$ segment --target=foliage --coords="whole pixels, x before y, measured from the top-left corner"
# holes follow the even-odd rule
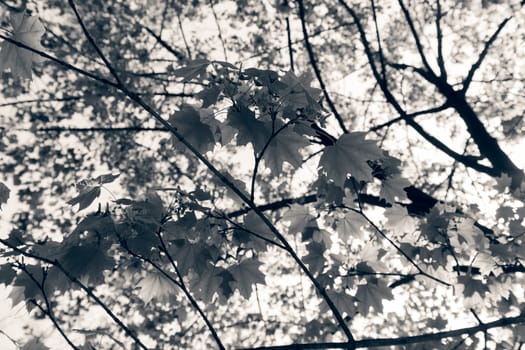
[[[207,2],[95,1],[77,4],[71,0],[67,9],[50,0],[29,12],[10,5],[12,30],[2,25],[0,55],[5,116],[0,145],[4,178],[0,185],[0,202],[11,224],[1,237],[0,282],[8,288],[12,305],[24,304],[34,319],[46,319],[60,337],[59,348],[269,348],[283,344],[280,348],[366,348],[398,346],[435,349],[519,348],[524,343],[523,250],[525,180],[512,143],[521,142],[523,105],[514,96],[523,86],[518,34],[503,34],[507,25],[522,34],[520,4],[482,3],[482,9],[469,2],[357,4],[341,0],[321,2]],[[220,50],[200,32],[189,40],[184,28],[187,22],[202,23],[214,21]],[[39,336],[15,338],[1,333],[22,349],[49,349],[51,340]],[[361,76],[345,98],[326,82],[336,80],[340,74]],[[497,54],[497,44],[510,47],[502,59]],[[495,28],[487,35],[478,24],[482,22]],[[289,40],[282,49],[274,45],[285,35]],[[466,73],[452,67],[461,63],[467,68]],[[435,120],[421,121],[424,115],[433,115]],[[366,74],[354,67],[367,66]],[[445,138],[432,135],[440,129]],[[96,316],[101,322],[86,322]]]

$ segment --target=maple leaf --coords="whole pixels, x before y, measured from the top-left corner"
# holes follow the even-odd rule
[[[259,269],[261,262],[256,259],[248,259],[243,261],[236,265],[229,267],[228,270],[230,272],[234,279],[230,284],[233,289],[238,289],[240,293],[245,299],[249,299],[252,292],[253,285],[257,283],[265,284],[265,276]]]
[[[280,80],[280,82],[284,84],[284,89],[278,93],[283,96],[288,103],[296,108],[304,108],[308,107],[313,109],[319,111],[320,107],[317,101],[322,90],[310,86],[313,77],[308,73],[304,73],[297,77],[294,72],[288,70]]]
[[[306,247],[308,251],[308,254],[302,258],[302,261],[307,264],[312,274],[316,275],[322,271],[324,267],[326,260],[324,256],[324,252],[326,251],[326,247],[323,242],[319,242],[311,241]]]
[[[199,112],[192,106],[186,104],[181,106],[180,110],[176,112],[169,118],[169,122],[176,127],[182,137],[198,150],[201,153],[205,153],[208,151],[213,150],[215,144],[215,140],[212,132],[210,128],[207,124],[202,123]],[[186,151],[186,146],[183,144],[174,136],[173,141],[175,148],[182,151]]]
[[[353,211],[348,211],[350,212],[345,213],[344,217],[339,219],[335,222],[337,232],[339,237],[344,243],[348,243],[349,239],[353,238],[363,239],[364,237],[361,227],[367,223],[365,219],[359,214]]]
[[[93,179],[86,179],[82,180],[76,184],[76,188],[79,193],[78,195],[67,202],[69,204],[73,206],[76,204],[79,204],[79,211],[85,209],[99,196],[101,192],[101,186],[108,183],[113,182],[120,174],[114,175],[108,174],[101,175]]]
[[[302,157],[299,150],[310,144],[305,138],[287,128],[285,128],[274,137],[273,137],[264,153],[263,159],[266,165],[275,176],[281,173],[283,163],[287,162],[295,168],[302,166]],[[271,128],[271,126],[267,126],[267,128]]]
[[[385,210],[384,215],[387,219],[385,226],[390,229],[394,231],[396,234],[401,235],[404,233],[409,233],[413,232],[416,228],[416,220],[408,214],[407,208],[397,204]]]
[[[208,303],[212,302],[214,294],[219,291],[223,282],[223,278],[221,275],[222,270],[214,267],[208,264],[207,268],[203,272],[194,275],[191,281],[192,285],[192,290],[196,297],[197,297],[204,302]]]
[[[1,265],[0,268],[0,284],[9,285],[15,277],[16,275],[16,271],[11,267],[12,266],[7,264],[5,265]]]
[[[355,299],[351,295],[347,294],[344,290],[339,292],[331,290],[330,289],[327,293],[339,312],[344,313],[348,315],[355,315],[356,309],[354,305]]]
[[[238,102],[236,105],[229,108],[226,122],[230,126],[238,130],[237,141],[238,145],[245,145],[251,142],[255,152],[259,152],[262,150],[270,136],[270,132],[267,129],[265,123],[255,118],[255,113],[242,103]]]
[[[355,133],[344,134],[338,139],[334,145],[325,147],[319,163],[320,167],[326,172],[328,178],[333,180],[336,185],[343,187],[348,174],[350,174],[358,181],[373,181],[371,169],[367,162],[369,160],[375,160],[383,157],[383,152],[377,146],[375,141],[365,140],[366,133],[362,132],[353,132]]]
[[[288,232],[292,234],[294,233],[303,232],[306,227],[311,226],[317,227],[317,223],[315,217],[311,215],[307,206],[296,204],[292,204],[287,212],[283,215],[282,220],[290,222]]]
[[[2,204],[7,203],[7,201],[9,198],[10,194],[10,190],[4,183],[0,182],[0,211],[1,209]]]
[[[187,275],[191,267],[196,274],[199,274],[206,270],[210,260],[212,259],[208,246],[204,244],[193,244],[183,239],[178,239],[173,241],[173,243],[170,247],[170,253],[177,263],[177,266],[182,275]]]
[[[208,67],[211,63],[211,61],[204,59],[196,59],[189,62],[183,67],[174,70],[173,74],[179,77],[182,77],[182,82],[189,82],[196,78],[200,79],[207,74],[206,73]]]
[[[212,86],[207,87],[202,90],[198,93],[197,92],[196,97],[202,99],[202,108],[206,108],[216,103],[221,92],[221,89],[217,86],[212,85]]]
[[[20,350],[50,350],[50,348],[43,344],[39,338],[35,337],[34,337],[26,343],[21,347],[20,346]]]
[[[85,244],[87,245],[78,246],[69,248],[61,257],[60,261],[65,270],[67,271],[75,277],[80,279],[84,283],[90,283],[94,285],[100,283],[103,279],[102,271],[115,267],[114,266],[114,260],[106,255],[104,251],[99,246],[92,244]]]
[[[24,48],[15,45],[5,40],[0,47],[0,71],[10,69],[13,75],[23,78],[31,79],[32,73],[32,62],[43,62],[42,57]],[[43,49],[40,43],[40,39],[45,30],[37,16],[29,16],[24,13],[18,13],[11,16],[11,21],[13,29],[11,37],[14,40],[22,43],[29,47],[42,51]]]
[[[403,190],[411,184],[404,178],[399,175],[395,175],[386,179],[382,181],[381,186],[380,194],[380,198],[384,198],[388,202],[393,204],[397,198],[398,201],[403,201],[408,200],[406,192]]]
[[[382,311],[383,307],[382,300],[393,300],[393,295],[391,289],[387,285],[385,281],[374,278],[368,281],[366,285],[359,285],[355,296],[358,301],[357,307],[361,315],[365,316],[368,314],[370,307],[374,309],[377,314]]]
[[[165,276],[159,272],[155,271],[154,272],[150,272],[138,283],[137,287],[140,288],[139,295],[146,305],[153,299],[155,299],[160,302],[169,302],[171,297],[176,294],[177,290],[174,284]]]

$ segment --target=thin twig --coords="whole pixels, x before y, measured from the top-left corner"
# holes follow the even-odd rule
[[[297,0],[299,7],[299,16],[301,23],[303,35],[305,46],[307,50],[310,62],[320,86],[324,96],[328,104],[330,109],[334,116],[337,120],[344,134],[349,132],[344,123],[342,116],[338,112],[327,90],[324,82],[322,78],[320,70],[316,61],[312,46],[310,42],[309,37],[308,31],[306,25],[305,12],[303,0]]]
[[[416,44],[417,50],[419,54],[423,64],[430,74],[435,75],[432,69],[427,60],[425,55],[423,46],[419,37],[409,11],[405,6],[402,0],[397,0],[401,8],[411,32]]]
[[[289,55],[290,69],[293,73],[295,71],[294,67],[293,48],[292,42],[290,24],[289,19],[290,18],[286,17],[286,21],[287,39],[288,49]]]
[[[118,85],[122,85],[122,82],[119,77],[117,73],[96,43],[95,43],[93,38],[87,29],[79,13],[73,0],[67,0],[70,6],[74,12],[78,22],[82,29],[86,37],[106,66],[109,70],[111,74],[115,79],[117,81]]]
[[[124,324],[99,297],[94,294],[93,289],[88,287],[85,285],[62,266],[58,260],[52,260],[26,251],[9,242],[8,240],[0,239],[0,243],[12,249],[21,255],[41,261],[56,267],[72,282],[77,285],[105,311],[112,319],[128,336],[134,340],[139,347],[145,350],[149,349],[138,339],[135,333]]]
[[[441,79],[447,80],[447,72],[445,66],[443,52],[443,34],[441,26],[441,18],[443,17],[443,13],[442,13],[440,0],[436,0],[436,17],[435,21],[436,25],[437,50],[437,61],[440,72]]]
[[[28,270],[23,264],[19,264],[19,268],[27,274],[28,276],[36,285],[40,291],[43,297],[46,308],[45,308],[34,299],[30,301],[45,315],[49,318],[53,325],[68,344],[71,348],[77,350],[79,349],[70,339],[64,331],[58,322],[54,315],[44,286],[47,272],[43,271],[43,278],[41,282],[37,280],[35,276],[30,272]]]
[[[463,83],[462,94],[466,94],[474,75],[477,70],[481,65],[487,54],[491,46],[495,41],[498,35],[503,29],[504,27],[512,17],[512,15],[503,20],[499,25],[496,30],[486,42],[476,61],[471,67]]]
[[[225,40],[223,36],[222,31],[217,14],[216,13],[213,2],[215,0],[209,0],[209,2],[218,32],[218,36],[222,46],[224,58],[225,61],[228,61],[227,49],[226,48]]]

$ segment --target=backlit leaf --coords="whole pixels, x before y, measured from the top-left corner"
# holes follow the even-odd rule
[[[328,178],[334,181],[336,185],[343,187],[345,180],[349,174],[359,181],[372,181],[373,178],[371,169],[367,162],[369,160],[375,160],[381,158],[383,155],[382,151],[378,148],[375,141],[365,140],[365,133],[361,132],[353,132],[355,133],[344,134],[331,146],[326,146],[320,160],[319,165],[326,173]]]
[[[5,40],[0,47],[0,71],[10,69],[13,75],[18,77],[31,79],[32,73],[32,61],[40,62],[43,60],[42,57],[24,48],[15,45]],[[16,13],[11,16],[11,22],[13,29],[12,39],[22,43],[34,49],[42,51],[43,49],[40,43],[40,39],[45,30],[37,16],[29,16],[24,13]]]
[[[237,105],[229,108],[227,119],[227,124],[238,130],[237,140],[237,144],[241,145],[252,144],[255,152],[260,152],[270,137],[270,133],[266,128],[266,124],[263,122],[255,118],[255,113],[242,103],[238,103]]]
[[[275,175],[281,174],[283,163],[286,162],[296,168],[300,167],[302,163],[302,157],[299,151],[301,149],[308,145],[309,143],[306,139],[288,128],[287,127],[274,137],[272,139],[264,154],[263,159],[265,164],[271,171]]]
[[[238,289],[240,293],[244,298],[249,299],[252,292],[253,287],[255,283],[265,284],[265,276],[259,269],[261,262],[256,259],[247,259],[227,269],[236,281],[231,282],[230,284],[234,289]]]
[[[378,279],[370,279],[366,285],[359,285],[355,296],[358,301],[357,306],[360,313],[364,316],[368,314],[370,307],[373,308],[376,313],[380,313],[383,309],[382,300],[393,300],[393,295],[391,289],[387,285],[385,281]]]
[[[197,149],[201,154],[214,149],[215,139],[209,126],[201,122],[200,114],[195,108],[189,105],[184,105],[169,118],[169,122],[177,129],[184,139]],[[175,136],[173,142],[175,148],[184,151],[186,150],[186,146],[179,141]]]

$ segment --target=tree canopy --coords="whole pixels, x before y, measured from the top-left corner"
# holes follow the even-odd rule
[[[7,349],[359,349],[521,349],[525,343],[524,244],[525,224],[524,133],[525,37],[523,1],[466,0],[404,1],[305,0],[287,1],[214,0],[170,1],[4,1],[0,1],[0,76],[2,87],[0,103],[0,200],[2,220],[0,232],[0,289],[8,297],[0,318],[0,344]],[[18,313],[26,310],[24,329]]]

